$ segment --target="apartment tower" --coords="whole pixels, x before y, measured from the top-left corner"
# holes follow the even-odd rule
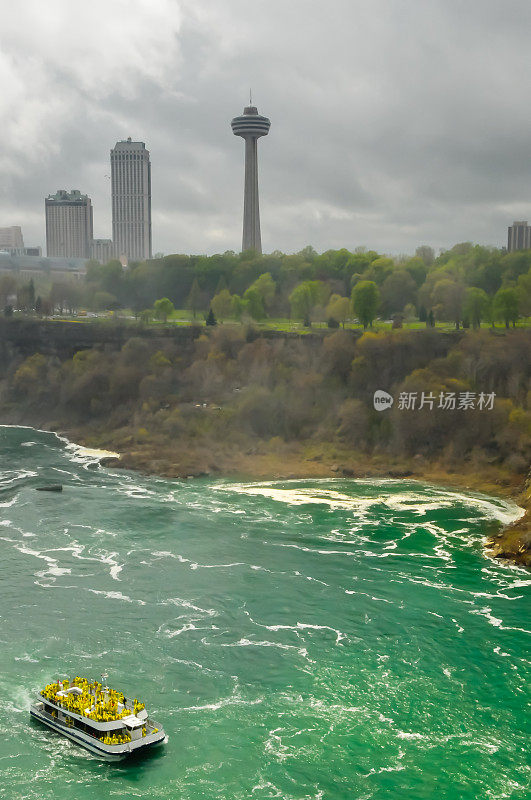
[[[113,245],[115,256],[119,258],[125,256],[128,261],[137,261],[151,258],[152,252],[151,208],[151,169],[149,152],[143,142],[133,142],[130,137],[124,141],[119,141],[111,151],[111,180]]]
[[[0,250],[7,250],[13,254],[22,255],[24,252],[24,244],[21,226],[11,226],[9,227],[0,228]]]
[[[531,249],[531,228],[526,221],[515,221],[512,226],[508,226],[508,251],[523,250]]]
[[[46,237],[47,257],[84,258],[90,258],[90,251],[93,234],[93,212],[90,198],[76,189],[69,192],[61,188],[53,195],[48,196],[45,201]]]

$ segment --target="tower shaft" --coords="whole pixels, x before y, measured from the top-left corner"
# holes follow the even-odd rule
[[[243,115],[236,117],[232,120],[231,125],[234,134],[245,139],[245,172],[244,195],[244,208],[242,250],[254,249],[257,253],[262,254],[259,209],[257,145],[257,139],[268,134],[271,122],[265,117],[259,115],[256,107],[251,105],[244,109]]]
[[[257,143],[257,138],[252,136],[245,136],[245,173],[244,196],[244,208],[243,227],[242,250],[253,249],[262,254],[259,209],[258,176]]]

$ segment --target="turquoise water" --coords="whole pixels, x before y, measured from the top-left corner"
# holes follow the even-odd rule
[[[500,500],[465,495],[407,481],[308,480],[266,484],[203,480],[174,482],[99,467],[92,455],[49,434],[28,429],[0,428],[0,543],[2,574],[0,601],[0,662],[1,776],[6,798],[196,798],[401,799],[529,798],[528,735],[525,716],[529,682],[529,572],[485,559],[480,541],[494,523],[518,517],[517,508]],[[35,690],[63,673],[98,677],[106,668],[112,684],[145,700],[152,715],[163,724],[170,740],[154,757],[119,765],[100,763],[73,744],[29,720],[28,707]],[[35,486],[60,482],[66,487],[61,495],[35,492]]]

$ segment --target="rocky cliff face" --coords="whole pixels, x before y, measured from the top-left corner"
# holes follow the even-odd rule
[[[6,319],[0,317],[0,369],[2,373],[15,361],[40,353],[47,356],[56,356],[60,359],[71,358],[77,351],[94,347],[119,350],[130,337],[135,336],[146,337],[153,341],[159,339],[162,343],[168,339],[187,345],[191,344],[201,333],[199,326],[175,326],[172,330],[160,327],[147,328],[133,326],[118,322],[85,322],[41,320],[27,318]]]

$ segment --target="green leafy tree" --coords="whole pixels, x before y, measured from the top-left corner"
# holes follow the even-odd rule
[[[408,272],[418,288],[423,284],[426,278],[427,272],[427,267],[422,258],[415,256],[404,263],[400,268]]]
[[[501,319],[505,324],[506,328],[509,328],[511,321],[514,327],[518,316],[518,294],[515,288],[510,287],[499,289],[494,298],[494,312],[497,319]]]
[[[58,309],[61,314],[66,310],[72,311],[78,304],[81,298],[80,287],[76,286],[72,281],[64,280],[66,281],[58,281],[53,283],[50,290],[50,303],[53,309]],[[116,301],[116,297],[105,292],[106,297],[110,298],[108,302]],[[94,296],[94,302],[96,302],[96,296],[104,293],[96,292]]]
[[[149,365],[151,369],[156,370],[160,370],[171,366],[171,362],[165,354],[160,350],[159,350],[152,354],[149,360]]]
[[[174,311],[174,306],[172,302],[166,297],[156,300],[153,307],[156,318],[160,319],[165,323],[167,319]]]
[[[326,308],[326,315],[328,319],[332,319],[344,328],[346,320],[349,318],[351,311],[351,304],[349,298],[337,294],[333,294],[330,299]]]
[[[227,282],[226,278],[224,274],[222,274],[219,279],[218,283],[216,287],[216,291],[215,293],[216,295],[227,289]]]
[[[245,304],[242,298],[238,294],[234,294],[232,297],[232,306],[231,313],[232,311],[232,316],[239,320],[240,320],[245,310]]]
[[[8,274],[4,274],[0,276],[0,305],[4,306],[7,302],[8,297],[16,293],[17,283],[15,279],[12,275]]]
[[[35,306],[35,290],[33,280],[32,278],[28,283],[19,288],[17,295],[17,300],[18,308],[27,312],[33,311]]]
[[[423,261],[426,266],[431,266],[435,259],[435,253],[432,247],[423,245],[416,248],[415,255]]]
[[[216,318],[220,320],[224,320],[232,314],[233,305],[232,301],[232,297],[229,291],[225,288],[215,295],[211,303],[211,307]]]
[[[109,310],[116,300],[114,296],[108,292],[104,291],[99,291],[94,294],[93,303],[94,308],[100,311]],[[51,297],[54,306],[59,305],[61,314],[62,312],[65,301],[64,295],[60,293],[57,293]]]
[[[96,261],[90,261],[87,266],[86,279],[87,283],[96,286],[99,290],[107,292],[116,296],[120,296],[124,281],[124,271],[121,263],[118,259],[114,259],[103,265]]]
[[[365,329],[372,324],[377,312],[380,301],[380,293],[378,287],[374,281],[363,280],[356,284],[352,291],[352,306],[355,313]]]
[[[479,328],[482,321],[487,317],[489,306],[489,298],[485,291],[479,288],[471,287],[465,290],[463,309],[463,316],[471,323],[474,328]]]
[[[325,306],[330,294],[330,288],[323,282],[318,280],[316,281],[305,281],[294,288],[289,297],[289,301],[291,306],[291,313],[294,318],[302,319],[305,326],[310,328],[311,322],[311,316],[316,306]]]
[[[273,303],[276,292],[276,285],[270,273],[268,272],[260,275],[251,285],[247,291],[257,291],[262,300],[264,309],[269,310]]]
[[[527,274],[521,275],[518,279],[517,288],[520,313],[525,317],[531,316],[531,269]]]
[[[462,284],[449,278],[444,278],[435,284],[433,291],[433,297],[434,309],[438,318],[444,320],[454,322],[457,329],[459,328],[462,316],[464,289]]]
[[[385,280],[392,272],[394,268],[394,264],[393,259],[386,257],[379,257],[372,261],[369,267],[366,271],[363,276],[364,279],[374,282],[380,286]]]
[[[26,394],[36,394],[42,386],[45,380],[47,368],[47,362],[45,357],[40,354],[35,354],[25,360],[15,373],[14,380],[14,385],[17,391]]]
[[[245,309],[249,316],[258,321],[262,320],[266,315],[262,296],[259,291],[251,287],[245,291],[243,298]]]
[[[396,269],[386,278],[381,287],[381,291],[382,313],[387,316],[395,312],[401,311],[407,304],[414,304],[416,300],[417,290],[417,286],[414,280],[408,271],[401,269]]]
[[[200,305],[201,291],[197,278],[194,278],[187,300],[186,305],[192,312],[194,320],[196,318],[196,314],[199,309]]]

